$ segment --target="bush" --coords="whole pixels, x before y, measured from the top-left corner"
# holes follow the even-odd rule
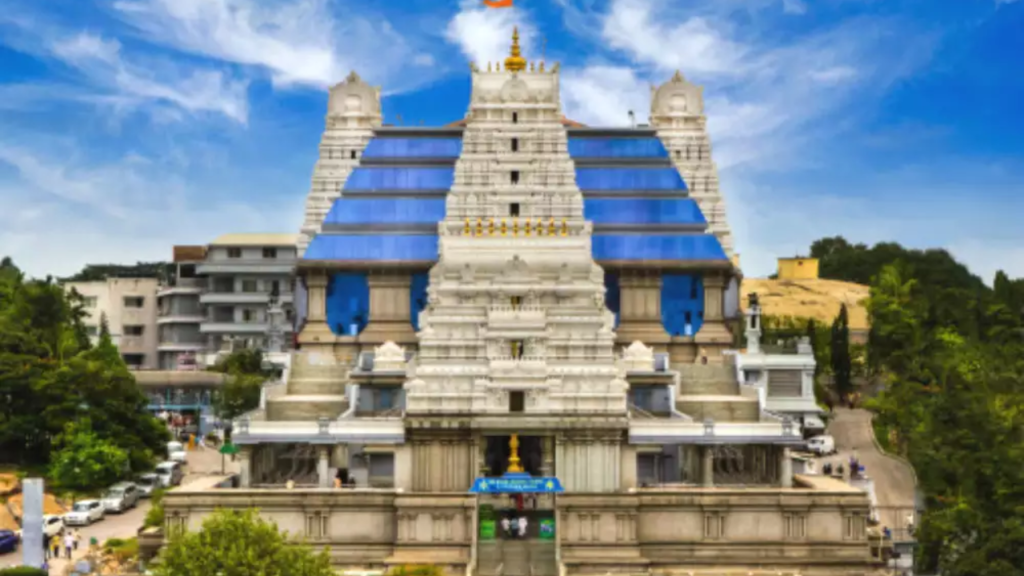
[[[48,572],[44,570],[26,566],[19,567],[15,567],[0,569],[0,576],[48,576]]]
[[[435,565],[403,565],[394,568],[389,572],[389,576],[444,576],[444,571],[442,567]]]
[[[163,527],[165,515],[162,500],[164,494],[164,490],[158,489],[151,494],[151,507],[147,512],[143,524],[143,528]]]
[[[124,564],[139,557],[139,546],[137,538],[121,539],[117,538],[107,539],[103,547],[105,553],[115,558],[119,564]]]

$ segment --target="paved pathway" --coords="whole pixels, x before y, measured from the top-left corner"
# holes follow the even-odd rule
[[[838,454],[821,460],[821,464],[827,462],[848,464],[850,456],[856,454],[868,477],[874,481],[880,524],[895,529],[905,528],[907,516],[915,506],[916,488],[916,479],[912,469],[905,461],[887,455],[879,451],[872,439],[871,414],[868,410],[837,408],[827,431],[835,440]]]
[[[73,553],[73,558],[77,560],[86,554],[90,538],[96,538],[100,544],[111,538],[130,538],[136,536],[150,507],[149,500],[141,500],[136,508],[125,513],[107,515],[102,521],[80,529],[81,543],[77,552]],[[189,453],[189,464],[186,470],[187,474],[183,482],[183,486],[211,474],[221,474],[221,455],[211,448],[206,450],[196,450]],[[0,556],[0,569],[21,564],[22,555],[20,550],[16,553]],[[62,575],[68,563],[66,559],[50,560],[50,574],[55,575]],[[237,471],[237,463],[232,463],[228,457],[225,468],[229,473]]]

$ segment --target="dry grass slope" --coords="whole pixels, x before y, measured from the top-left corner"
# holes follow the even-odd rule
[[[869,295],[869,286],[833,280],[818,279],[808,280],[786,280],[752,279],[743,279],[741,290],[744,307],[746,303],[746,295],[755,291],[759,296],[763,313],[767,315],[812,318],[817,322],[831,324],[838,313],[841,305],[845,303],[848,309],[850,328],[854,331],[865,331],[869,328],[867,311],[863,303]]]

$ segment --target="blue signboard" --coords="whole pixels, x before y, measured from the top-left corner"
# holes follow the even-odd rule
[[[470,490],[471,493],[496,494],[550,493],[560,493],[564,491],[558,479],[553,477],[533,477],[525,473],[507,473],[503,476],[494,478],[477,478]]]

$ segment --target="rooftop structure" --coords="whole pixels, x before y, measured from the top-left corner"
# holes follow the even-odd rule
[[[440,564],[450,573],[512,576],[630,572],[862,574],[874,566],[865,530],[870,504],[863,493],[829,479],[793,475],[790,450],[804,443],[799,421],[767,410],[765,396],[739,379],[724,311],[738,308],[726,288],[738,275],[706,133],[701,90],[678,74],[652,91],[652,126],[610,130],[567,123],[560,107],[558,67],[527,61],[514,40],[505,66],[472,67],[472,93],[465,121],[441,128],[381,127],[380,91],[353,74],[330,90],[327,121],[302,229],[298,273],[308,294],[304,327],[281,382],[265,388],[260,408],[234,422],[233,439],[241,448],[240,488],[168,493],[164,502],[170,529],[195,525],[213,508],[258,506],[284,528],[329,547],[339,567]],[[501,516],[527,518],[525,539],[508,542],[494,537]]]

